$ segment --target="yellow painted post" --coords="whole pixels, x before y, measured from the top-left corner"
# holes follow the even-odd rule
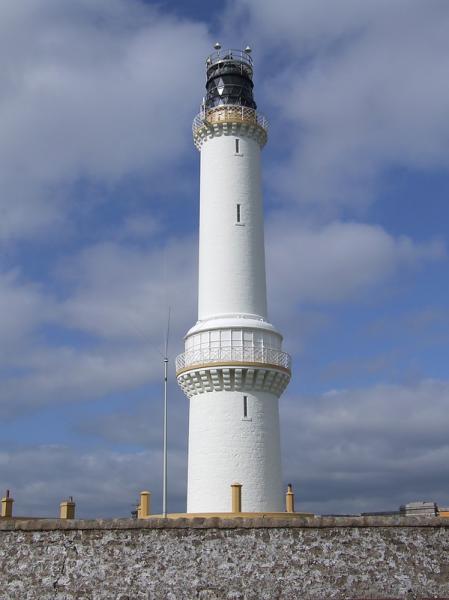
[[[292,488],[292,484],[288,484],[288,487],[286,495],[286,512],[291,513],[295,512],[295,496]]]
[[[140,503],[138,509],[138,518],[148,518],[151,514],[151,492],[147,491],[142,491],[140,494]]]
[[[75,517],[75,513],[76,505],[71,496],[69,499],[60,503],[60,519],[74,519]]]
[[[232,513],[242,513],[242,485],[238,483],[231,484],[232,504]]]
[[[10,497],[10,491],[6,489],[6,496],[2,498],[1,505],[1,516],[7,518],[12,518],[13,514],[13,505],[14,501],[12,497]]]

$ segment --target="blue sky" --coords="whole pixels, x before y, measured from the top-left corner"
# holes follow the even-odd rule
[[[138,0],[42,0],[26,5],[8,1],[0,6],[0,66],[3,74],[0,104],[0,486],[13,489],[19,514],[55,515],[60,499],[73,494],[81,516],[127,516],[141,489],[153,490],[155,510],[160,509],[161,465],[162,342],[168,303],[172,306],[171,357],[182,350],[182,336],[196,319],[196,278],[199,158],[191,139],[191,123],[203,95],[205,58],[217,39],[229,47],[254,46],[256,103],[270,121],[270,139],[263,155],[269,309],[271,321],[285,334],[285,348],[293,355],[294,377],[281,402],[285,482],[293,481],[301,508],[320,513],[392,509],[406,501],[430,499],[449,506],[449,375],[448,194],[449,190],[448,45],[449,6],[443,0],[366,0],[296,0],[223,2],[145,2]],[[184,510],[188,405],[176,384],[171,362],[170,397],[170,511]]]

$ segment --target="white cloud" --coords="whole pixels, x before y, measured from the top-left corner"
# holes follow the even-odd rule
[[[200,24],[165,16],[152,7],[124,0],[99,0],[62,5],[54,0],[39,0],[26,11],[19,4],[3,3],[0,7],[0,63],[3,72],[0,106],[0,178],[2,193],[0,199],[0,240],[35,235],[37,231],[62,223],[67,216],[66,201],[72,184],[87,180],[106,185],[114,185],[127,175],[136,174],[147,177],[158,173],[161,186],[161,169],[168,164],[173,166],[185,150],[191,151],[189,125],[198,100],[198,91],[202,86],[202,65],[198,58],[204,55],[208,44],[206,27]]]
[[[189,240],[178,241],[172,240],[162,248],[147,250],[129,245],[106,243],[87,248],[74,261],[68,261],[64,276],[74,279],[74,288],[62,306],[62,317],[66,325],[109,339],[124,337],[151,340],[162,339],[168,306],[172,305],[172,324],[177,330],[194,318],[196,297],[195,250],[193,242]]]
[[[86,249],[71,259],[62,262],[55,278],[60,291],[65,287],[66,295],[64,299],[38,293],[38,288],[30,284],[15,284],[12,275],[0,282],[2,317],[0,321],[0,330],[6,343],[2,347],[4,369],[0,391],[0,412],[6,417],[56,401],[92,400],[114,392],[131,390],[153,381],[160,374],[160,362],[165,332],[168,306],[172,308],[171,319],[170,356],[181,350],[183,336],[195,319],[196,279],[194,274],[195,252],[193,242],[172,240],[165,247],[149,249],[116,243],[98,244]],[[60,329],[60,342],[47,339],[43,327],[48,320]],[[76,336],[80,334],[87,335],[87,340],[79,342]]]
[[[125,220],[122,232],[118,233],[121,239],[140,239],[148,241],[157,233],[161,232],[161,223],[152,215],[142,213],[144,214],[130,214]]]
[[[0,414],[5,419],[49,404],[98,399],[110,393],[125,392],[135,389],[153,380],[160,369],[160,356],[156,349],[149,344],[136,343],[117,346],[97,345],[92,349],[80,348],[75,344],[62,346],[40,345],[36,344],[29,348],[23,347],[23,353],[15,358],[13,365],[19,370],[11,369],[2,374],[2,385],[0,391]]]
[[[298,304],[311,302],[329,304],[353,299],[364,292],[377,289],[391,277],[403,270],[418,267],[428,262],[445,258],[446,254],[444,243],[438,240],[418,244],[406,236],[394,237],[378,226],[351,222],[334,222],[322,227],[301,225],[292,218],[283,219],[278,221],[273,221],[268,230],[268,247],[269,281],[272,297],[273,312],[290,314],[296,310]]]
[[[61,262],[56,277],[60,290],[58,299],[29,283],[17,283],[10,275],[1,297],[3,316],[0,324],[5,339],[14,340],[15,352],[10,344],[3,346],[5,354],[4,366],[19,368],[19,373],[4,371],[0,396],[3,417],[48,403],[99,398],[108,393],[131,390],[153,381],[158,376],[168,307],[172,307],[171,332],[171,356],[182,350],[182,337],[196,318],[195,244],[189,240],[171,240],[163,247],[149,248],[127,244],[109,242],[88,247],[72,258]],[[273,299],[271,312],[274,322],[282,324],[307,302],[326,304],[350,300],[368,291],[372,292],[400,270],[444,257],[444,248],[438,241],[419,245],[406,238],[394,238],[378,227],[351,223],[335,223],[319,229],[296,228],[294,220],[287,223],[277,221],[270,227],[269,262],[269,281]],[[38,335],[48,320],[59,327],[63,336],[59,343],[47,341],[45,335]],[[291,326],[287,329],[289,345],[296,346],[304,332],[304,323],[300,334]],[[77,343],[78,333],[89,336],[87,342]],[[313,322],[324,325],[319,314]]]
[[[449,126],[446,114],[449,101],[449,87],[447,77],[449,6],[438,0],[400,0],[393,3],[385,0],[345,0],[330,3],[326,0],[269,0],[262,4],[256,0],[234,3],[229,27],[245,27],[246,37],[250,36],[271,72],[267,73],[264,87],[273,106],[272,115],[279,130],[282,124],[284,148],[290,149],[289,157],[277,167],[267,181],[275,182],[273,192],[281,191],[299,203],[319,202],[320,208],[362,204],[372,200],[388,170],[400,168],[421,170],[447,168],[449,152]],[[268,59],[274,52],[279,59],[275,65]],[[257,69],[265,68],[261,60]]]
[[[24,281],[17,270],[0,273],[0,360],[4,363],[15,348],[20,347],[20,344],[27,341],[29,335],[42,324],[53,319],[54,304],[51,298],[44,293],[41,286]]]

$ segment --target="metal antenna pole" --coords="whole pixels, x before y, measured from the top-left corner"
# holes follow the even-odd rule
[[[168,361],[168,344],[170,321],[170,306],[168,312],[167,328],[165,341],[164,368],[164,413],[163,436],[163,517],[167,518],[167,419],[167,383]]]
[[[168,360],[166,356],[164,359],[164,421],[163,444],[163,517],[165,518],[167,515],[167,370]]]

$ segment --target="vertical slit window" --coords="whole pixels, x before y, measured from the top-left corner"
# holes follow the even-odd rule
[[[237,204],[236,207],[236,222],[239,223],[241,222],[241,204]]]
[[[240,152],[240,141],[239,139],[235,139],[235,150],[236,154],[239,154]]]
[[[243,414],[244,418],[247,418],[248,416],[248,398],[247,396],[243,396]]]

